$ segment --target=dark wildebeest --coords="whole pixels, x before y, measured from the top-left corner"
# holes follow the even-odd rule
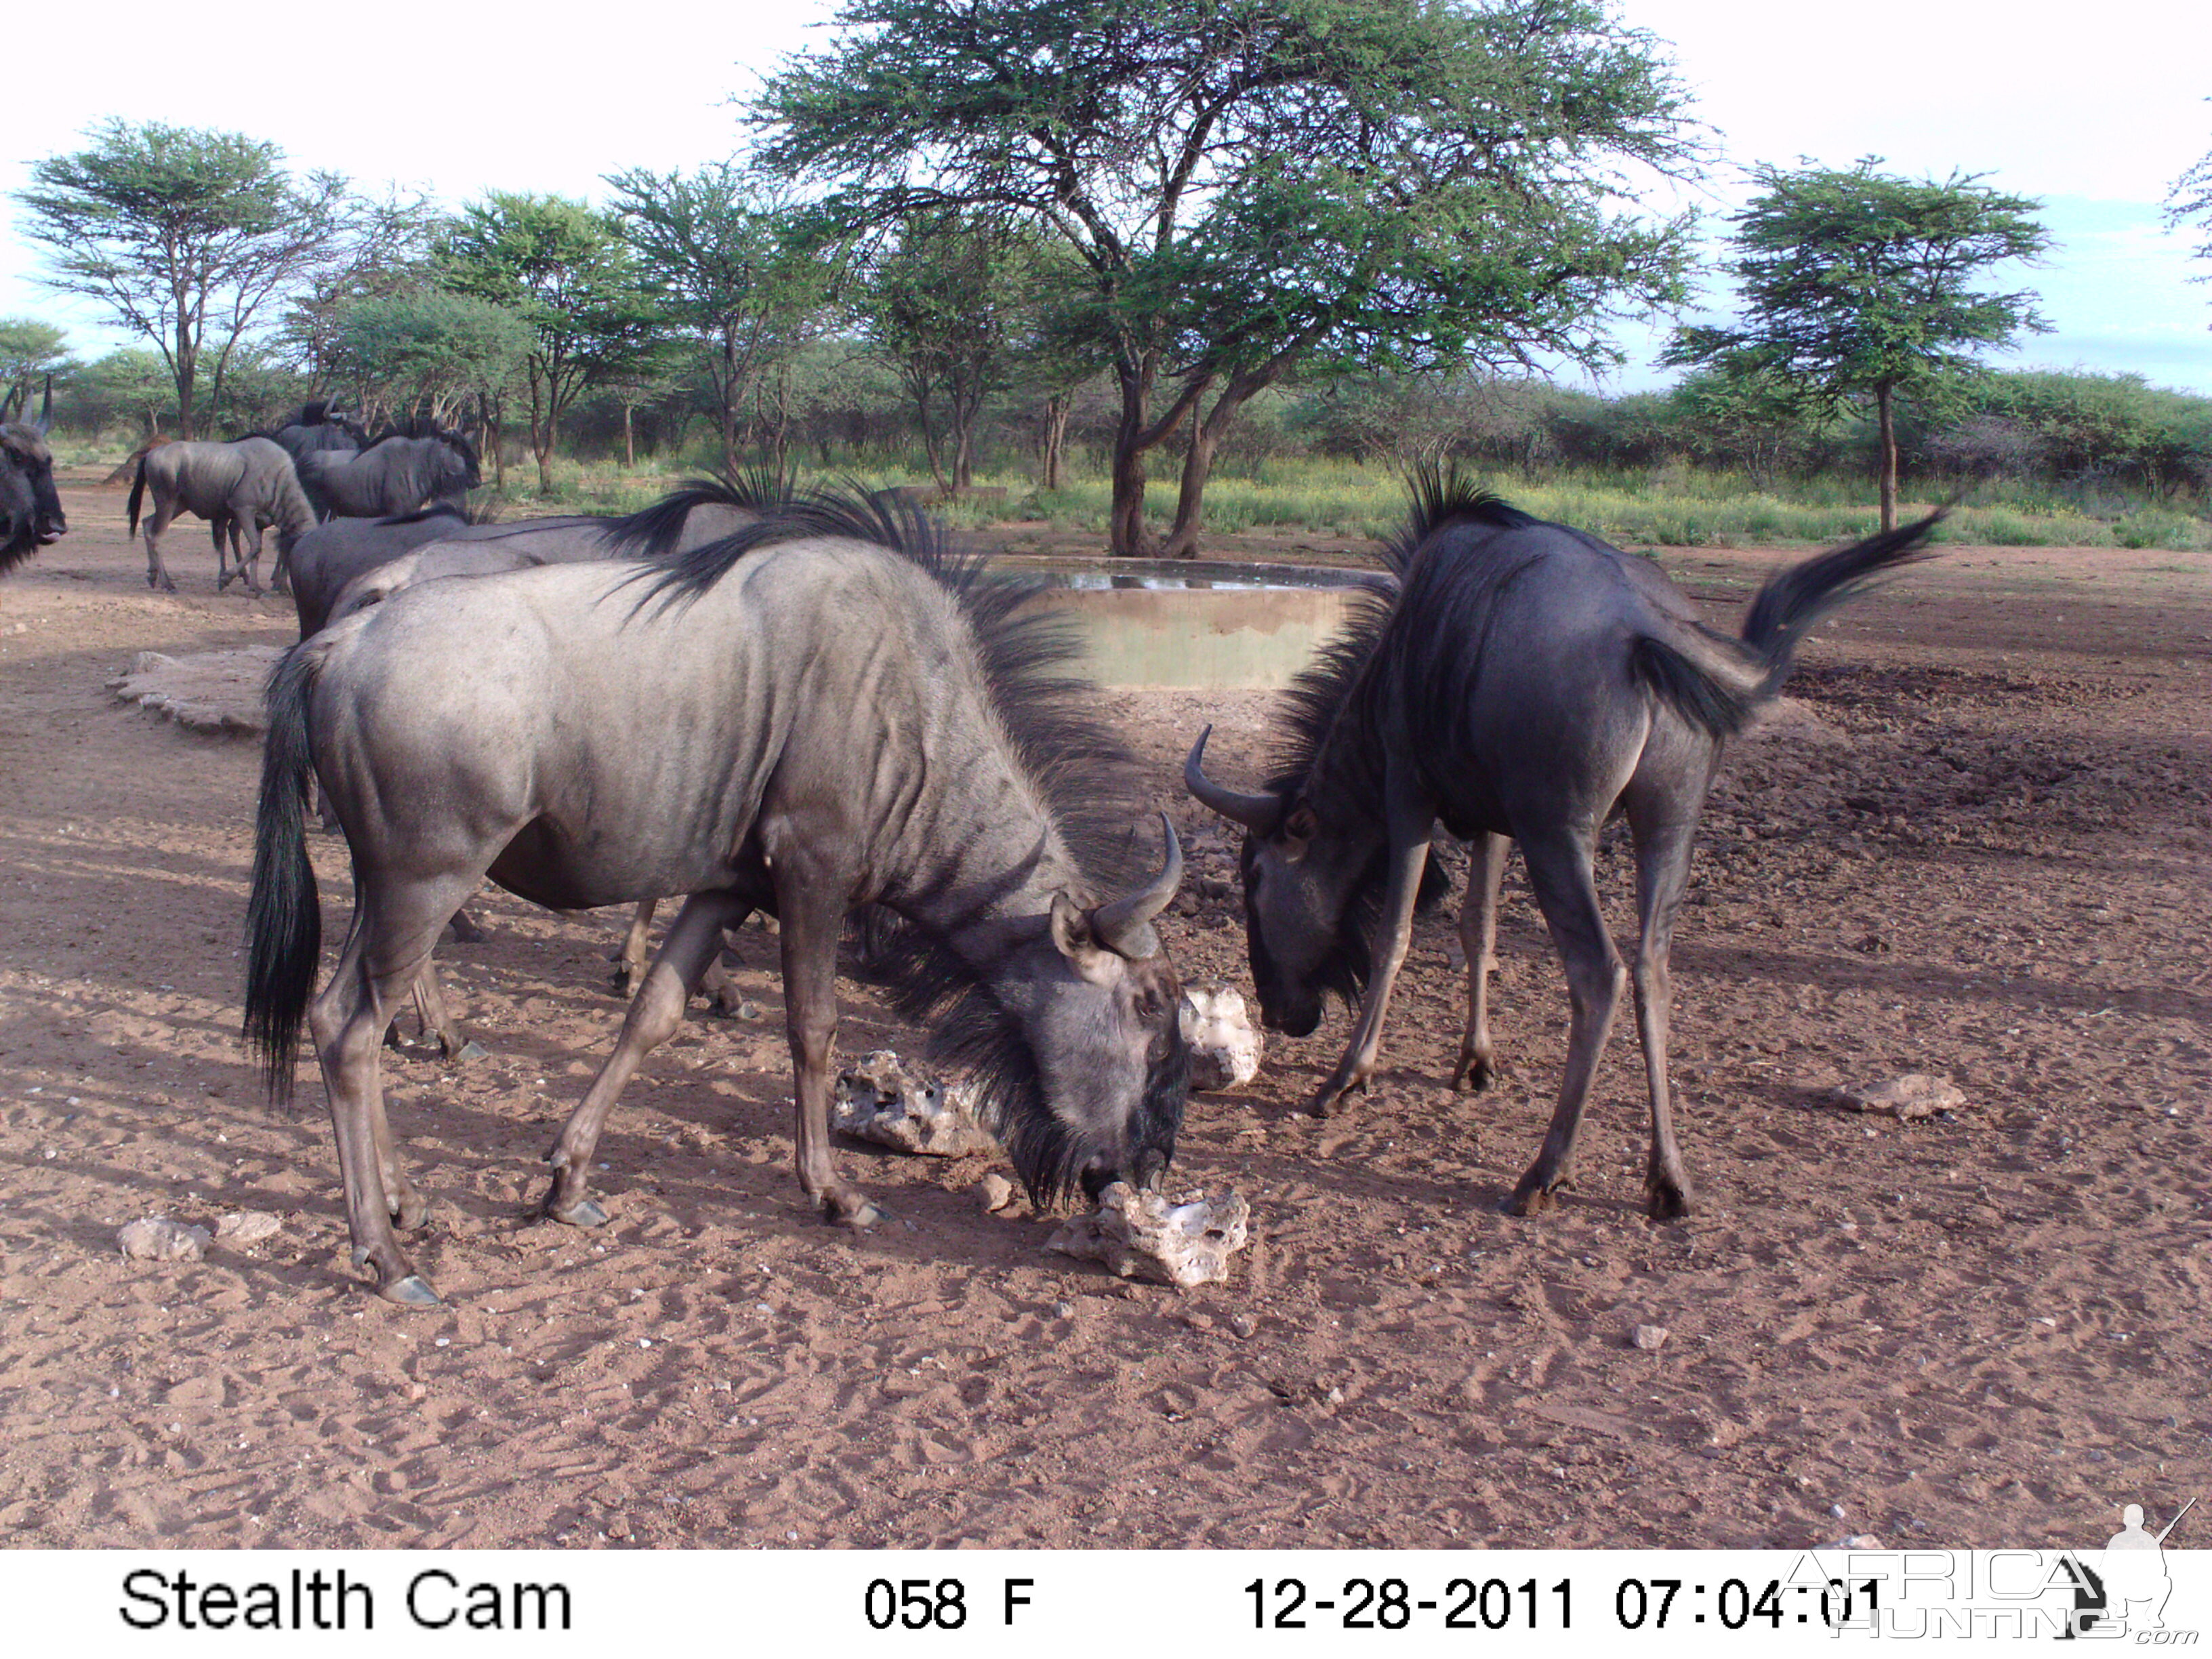
[[[1203,771],[1203,733],[1185,765],[1191,793],[1247,830],[1242,856],[1251,965],[1266,1025],[1304,1037],[1319,1024],[1324,994],[1363,1000],[1349,1048],[1314,1103],[1318,1115],[1368,1081],[1418,902],[1442,890],[1426,855],[1436,823],[1474,844],[1461,935],[1468,958],[1469,1010],[1453,1084],[1484,1087],[1495,1075],[1485,1002],[1508,838],[1520,844],[1531,885],[1563,962],[1572,1004],[1569,1052],[1556,1109],[1539,1156],[1514,1189],[1513,1212],[1536,1213],[1565,1181],[1584,1103],[1627,978],[1598,907],[1592,860],[1601,825],[1625,811],[1637,847],[1641,934],[1632,983],[1653,1123],[1645,1194],[1655,1219],[1686,1214],[1692,1199],[1673,1131],[1667,1065],[1669,944],[1700,811],[1726,738],[1779,691],[1796,647],[1817,621],[1882,573],[1914,559],[1936,517],[1802,563],[1769,581],[1754,600],[1739,641],[1708,629],[1657,567],[1581,532],[1539,521],[1468,485],[1430,473],[1417,479],[1410,525],[1389,550],[1398,595],[1376,599],[1288,693],[1275,775],[1263,793],[1244,793],[1209,781]]]
[[[154,510],[146,525],[149,585],[173,592],[177,587],[160,556],[159,538],[181,510],[208,520],[215,526],[219,592],[234,574],[243,576],[251,592],[262,592],[256,575],[265,525],[277,526],[279,557],[271,580],[281,584],[290,548],[316,521],[288,453],[270,439],[251,435],[229,443],[176,441],[149,450],[138,462],[128,501],[129,532],[137,533],[143,495],[152,486]],[[242,552],[235,572],[224,562],[225,526],[250,539],[250,556]]]
[[[47,377],[41,414],[35,422],[15,417],[24,411],[12,410],[9,402],[0,401],[0,575],[67,533],[67,522],[58,498],[46,435],[52,426],[52,380]]]
[[[299,462],[301,482],[319,517],[374,517],[407,514],[441,501],[458,506],[481,481],[476,449],[463,434],[439,428],[425,435],[388,434],[354,453],[317,452],[303,456]]]
[[[307,454],[317,453],[349,453],[366,448],[372,441],[367,432],[349,416],[332,410],[326,399],[307,402],[295,418],[267,434],[294,457],[295,463]]]
[[[613,1099],[643,1054],[678,1029],[688,994],[726,929],[758,908],[778,916],[802,1188],[831,1220],[866,1226],[878,1212],[836,1173],[829,1142],[836,945],[846,914],[872,902],[903,919],[888,972],[902,1006],[933,1024],[936,1052],[974,1069],[983,1112],[1034,1194],[1157,1179],[1170,1159],[1189,1081],[1176,975],[1152,927],[1182,874],[1171,826],[1161,873],[1126,892],[1117,866],[1133,850],[1141,796],[1127,751],[1072,705],[1064,641],[1023,591],[948,555],[927,523],[889,506],[812,496],[718,543],[658,561],[564,565],[410,588],[295,647],[272,677],[249,927],[246,1029],[282,1094],[314,987],[320,919],[301,830],[308,778],[319,775],[337,802],[355,866],[356,919],[311,1019],[335,1120],[355,1254],[387,1300],[433,1303],[392,1229],[421,1221],[426,1205],[403,1174],[383,1109],[377,1058],[388,1011],[413,985],[445,921],[485,874],[534,902],[570,909],[683,891],[690,895],[626,1018],[619,1042],[557,1142],[548,1213],[584,1225],[605,1219],[586,1188],[591,1157]]]

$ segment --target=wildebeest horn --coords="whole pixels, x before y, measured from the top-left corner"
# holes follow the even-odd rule
[[[1223,817],[1249,830],[1264,834],[1272,828],[1280,814],[1281,804],[1272,793],[1244,793],[1212,782],[1203,774],[1202,754],[1212,730],[1210,724],[1201,733],[1186,763],[1184,775],[1187,790],[1200,802]]]
[[[1161,872],[1145,887],[1095,908],[1091,918],[1093,932],[1100,941],[1125,958],[1139,959],[1158,954],[1162,945],[1150,921],[1172,901],[1180,884],[1183,865],[1179,842],[1171,821],[1161,814],[1165,837],[1165,855]]]
[[[0,425],[10,424],[14,419],[13,406],[15,396],[11,389],[5,396],[0,396]]]
[[[36,428],[42,436],[51,430],[52,421],[52,375],[49,374],[46,376],[41,412],[36,425]]]

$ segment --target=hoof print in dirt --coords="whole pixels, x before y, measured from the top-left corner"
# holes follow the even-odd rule
[[[1248,1243],[1250,1204],[1231,1189],[1211,1193],[1188,1191],[1176,1196],[1138,1190],[1118,1181],[1106,1187],[1096,1211],[1073,1217],[1054,1233],[1045,1249],[1079,1259],[1097,1261],[1121,1278],[1138,1278],[1185,1288],[1227,1278],[1230,1257]]]
[[[933,1083],[910,1073],[893,1050],[875,1051],[838,1077],[833,1102],[832,1127],[838,1132],[909,1153],[936,1157],[956,1157],[995,1150],[995,1141],[976,1123],[970,1104],[970,1091],[965,1085]]]
[[[1931,1117],[1942,1112],[1955,1111],[1964,1105],[1964,1093],[1946,1079],[1911,1073],[1874,1088],[1843,1085],[1830,1091],[1826,1103],[1839,1109],[1910,1121]]]
[[[139,1219],[120,1228],[118,1237],[118,1247],[126,1257],[155,1261],[200,1261],[212,1237],[205,1228],[177,1223],[169,1218],[158,1216]]]
[[[1243,1086],[1258,1075],[1263,1051],[1263,1037],[1251,1020],[1241,994],[1233,988],[1218,987],[1188,990],[1180,1010],[1181,1031],[1191,1057],[1191,1088],[1196,1091],[1210,1091]]]

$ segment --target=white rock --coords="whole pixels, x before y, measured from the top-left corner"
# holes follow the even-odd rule
[[[1185,1287],[1227,1278],[1229,1257],[1249,1242],[1249,1202],[1230,1189],[1209,1194],[1191,1190],[1173,1196],[1137,1190],[1118,1181],[1107,1186],[1095,1212],[1074,1217],[1055,1231],[1044,1248],[1078,1259],[1098,1261],[1120,1278],[1138,1278]]]
[[[904,1152],[927,1156],[953,1157],[994,1150],[995,1142],[977,1123],[972,1113],[970,1088],[965,1084],[939,1085],[909,1073],[893,1050],[874,1051],[839,1077],[833,1098],[832,1126],[836,1130]]]
[[[211,1237],[204,1228],[179,1224],[169,1218],[158,1216],[138,1219],[119,1229],[118,1243],[126,1257],[159,1261],[201,1259]]]
[[[262,1212],[228,1212],[218,1218],[215,1237],[234,1249],[258,1243],[277,1234],[283,1229],[280,1218],[272,1213]]]
[[[1263,1037],[1250,1020],[1243,996],[1233,988],[1218,986],[1187,990],[1179,1014],[1182,1035],[1191,1053],[1193,1090],[1212,1091],[1241,1086],[1257,1076],[1263,1052]]]
[[[1002,1210],[1013,1201],[1014,1190],[1010,1182],[996,1172],[985,1175],[976,1184],[975,1191],[979,1203],[986,1212],[995,1212]]]
[[[1656,1352],[1664,1345],[1670,1334],[1668,1328],[1653,1324],[1639,1324],[1634,1327],[1632,1335],[1632,1345],[1641,1351]]]
[[[1919,1073],[1909,1073],[1873,1088],[1844,1085],[1830,1091],[1830,1103],[1844,1109],[1893,1116],[1905,1121],[1929,1117],[1942,1111],[1955,1110],[1964,1103],[1964,1093],[1946,1079]]]

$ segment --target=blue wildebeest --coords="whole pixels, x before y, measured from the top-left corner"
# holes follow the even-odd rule
[[[26,411],[12,410],[7,402],[0,402],[0,575],[67,533],[67,521],[58,498],[46,435],[52,425],[52,380],[46,380],[42,411],[36,422],[15,417]]]
[[[1171,1156],[1189,1081],[1177,1016],[1180,988],[1151,921],[1172,899],[1182,865],[1170,826],[1163,870],[1139,884],[1126,875],[1141,796],[1127,750],[1073,704],[1064,642],[1020,590],[949,554],[928,524],[890,505],[816,495],[717,543],[656,561],[562,565],[409,588],[295,646],[272,677],[249,926],[246,1029],[282,1094],[308,1011],[334,1116],[355,1253],[387,1300],[433,1303],[392,1228],[420,1222],[426,1206],[401,1170],[383,1109],[377,1057],[388,1010],[410,988],[446,920],[485,874],[534,902],[570,909],[678,892],[690,894],[625,1019],[619,1042],[557,1141],[547,1213],[583,1225],[605,1218],[586,1184],[604,1119],[641,1056],[670,1035],[724,931],[758,908],[778,916],[802,1188],[830,1220],[870,1225],[877,1210],[836,1172],[829,1144],[836,942],[847,913],[874,902],[902,918],[885,970],[901,1007],[932,1025],[936,1052],[974,1069],[983,1112],[1035,1194],[1157,1179]],[[300,830],[311,775],[330,787],[354,858],[356,915],[328,987],[315,998],[320,916]]]
[[[790,499],[791,482],[779,474],[759,471],[726,478],[691,479],[645,509],[621,518],[571,515],[471,526],[458,510],[443,506],[381,520],[335,519],[303,536],[293,551],[294,595],[302,640],[330,623],[420,582],[447,577],[493,574],[544,565],[620,557],[658,558],[697,547],[756,522],[763,509]],[[616,990],[635,992],[646,973],[649,930],[659,896],[639,902],[617,959]],[[460,1052],[465,1041],[447,1012],[434,969],[427,967],[416,999],[424,1030],[449,1057]],[[708,963],[702,987],[719,1008],[734,1008],[738,997],[716,962]],[[482,937],[464,910],[454,916],[455,935],[465,941]],[[322,810],[326,830],[338,828],[325,799]]]
[[[358,452],[313,452],[299,459],[300,479],[319,517],[375,517],[412,513],[428,504],[442,501],[459,505],[481,481],[477,450],[464,435],[440,427],[422,436],[389,433]]]
[[[365,449],[372,441],[367,432],[347,415],[333,410],[326,399],[307,402],[295,417],[267,434],[294,457],[295,462],[307,454],[325,452],[343,453]]]
[[[168,443],[146,451],[138,460],[128,501],[129,532],[137,534],[143,496],[151,486],[154,511],[146,522],[149,586],[173,592],[177,586],[159,555],[160,538],[179,512],[189,512],[212,523],[218,562],[218,591],[234,575],[243,576],[251,592],[262,592],[256,575],[265,525],[277,526],[279,557],[272,580],[281,585],[290,548],[316,521],[287,453],[267,437],[250,436],[228,443],[191,441]],[[250,556],[242,551],[234,572],[224,560],[225,529],[250,539]]]
[[[1624,812],[1637,846],[1641,933],[1632,982],[1651,1108],[1646,1200],[1655,1219],[1687,1214],[1692,1199],[1672,1127],[1667,1055],[1669,945],[1700,812],[1726,738],[1778,692],[1799,644],[1816,622],[1881,574],[1912,560],[1937,516],[1796,565],[1765,585],[1737,640],[1710,629],[1657,568],[1583,532],[1537,520],[1466,484],[1431,472],[1418,477],[1410,524],[1387,552],[1399,584],[1395,599],[1377,598],[1287,694],[1273,777],[1263,792],[1244,793],[1206,777],[1203,733],[1185,764],[1190,793],[1246,830],[1242,857],[1250,961],[1266,1024],[1302,1037],[1317,1027],[1327,993],[1360,1003],[1351,1045],[1314,1103],[1322,1115],[1372,1075],[1386,1007],[1419,905],[1442,891],[1427,853],[1436,823],[1473,844],[1461,933],[1468,959],[1469,1009],[1453,1083],[1486,1086],[1495,1072],[1486,1009],[1498,895],[1510,839],[1520,845],[1532,887],[1565,968],[1572,1006],[1569,1051],[1556,1109],[1540,1152],[1512,1194],[1514,1213],[1540,1212],[1565,1181],[1590,1081],[1629,978],[1600,913],[1592,862],[1601,826]]]

